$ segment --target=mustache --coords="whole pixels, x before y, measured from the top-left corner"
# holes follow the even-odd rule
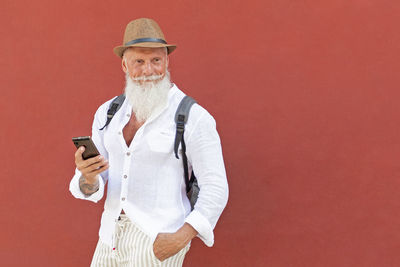
[[[154,75],[146,76],[142,76],[131,78],[133,81],[155,81],[160,79],[163,78],[164,75],[162,74],[159,75]]]

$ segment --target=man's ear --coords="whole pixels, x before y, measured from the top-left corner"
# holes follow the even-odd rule
[[[127,64],[125,56],[122,60],[121,66],[124,73],[127,73],[128,69]]]
[[[169,59],[168,50],[169,49],[165,48],[166,54],[166,65],[167,69],[169,65]]]

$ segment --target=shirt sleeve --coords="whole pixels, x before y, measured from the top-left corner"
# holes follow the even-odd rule
[[[98,202],[103,197],[104,193],[104,187],[105,187],[103,178],[99,179],[99,190],[89,196],[85,196],[81,191],[79,187],[79,178],[81,177],[81,173],[79,170],[75,169],[75,174],[72,179],[70,183],[70,188],[69,186],[70,191],[75,198],[87,200],[95,202]]]
[[[104,126],[107,116],[107,111],[109,104],[111,100],[99,107],[94,117],[94,120],[92,126],[92,139],[96,147],[101,155],[108,161],[108,153],[104,145],[104,130],[98,130]],[[70,191],[75,198],[87,200],[97,202],[103,198],[105,185],[108,179],[108,169],[100,174],[101,179],[99,179],[99,190],[89,196],[85,196],[81,191],[79,185],[79,179],[81,176],[81,172],[75,168],[75,173],[70,183]]]
[[[228,186],[224,164],[220,139],[216,127],[215,121],[211,115],[203,109],[202,113],[190,132],[185,142],[186,143],[188,160],[192,167],[196,176],[200,190],[198,198],[193,210],[184,220],[197,230],[198,236],[207,246],[211,247],[214,243],[214,237],[213,230],[221,214],[227,203],[228,197]],[[192,112],[195,107],[200,107],[197,105],[192,107]]]

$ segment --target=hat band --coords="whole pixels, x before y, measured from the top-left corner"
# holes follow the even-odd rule
[[[126,43],[125,42],[125,46],[132,45],[137,43],[150,42],[160,43],[167,44],[167,42],[166,41],[162,39],[152,38],[138,38],[140,39],[135,39],[130,41]]]

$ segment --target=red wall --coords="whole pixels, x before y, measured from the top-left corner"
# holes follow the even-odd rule
[[[400,7],[399,1],[373,0],[291,1],[287,0],[239,1],[86,1],[20,1],[2,0],[0,9],[1,61],[0,67],[1,176],[0,258],[3,266],[88,266],[95,246],[103,202],[96,204],[74,199],[67,189],[74,169],[72,136],[89,134],[94,111],[102,102],[120,93],[124,85],[120,62],[111,49],[121,42],[125,24],[136,17],[152,17],[160,23],[169,42],[178,43],[178,49],[170,57],[172,79],[187,93],[194,97],[215,116],[222,141],[230,188],[230,201],[215,230],[216,239],[214,248],[207,248],[197,239],[188,255],[185,266],[302,266],[306,267],[335,266],[400,266],[400,179],[399,67]]]

